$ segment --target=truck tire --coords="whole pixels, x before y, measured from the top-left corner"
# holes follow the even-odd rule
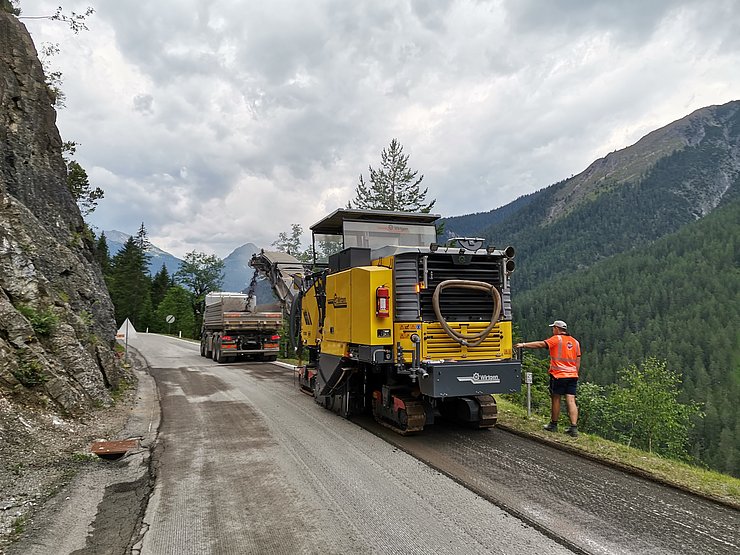
[[[276,355],[263,355],[260,357],[262,361],[267,362],[273,362],[277,360],[278,356]]]
[[[221,352],[220,344],[216,343],[214,346],[213,357],[214,362],[219,363],[219,364],[223,362]]]
[[[206,355],[205,341],[202,339],[201,338],[200,347],[200,356],[205,357]]]

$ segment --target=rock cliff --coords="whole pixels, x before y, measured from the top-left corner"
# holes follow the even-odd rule
[[[0,211],[0,394],[8,400],[49,400],[68,413],[82,412],[91,407],[111,404],[109,390],[118,386],[123,374],[113,352],[115,325],[112,305],[101,272],[93,258],[93,243],[78,208],[66,185],[66,169],[61,153],[62,141],[56,127],[53,100],[32,40],[25,27],[13,15],[0,11]]]

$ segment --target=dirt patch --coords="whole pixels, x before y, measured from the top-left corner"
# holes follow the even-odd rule
[[[74,417],[62,414],[53,404],[22,390],[15,392],[0,389],[0,553],[4,553],[8,545],[24,531],[27,523],[46,500],[70,482],[75,475],[89,465],[105,464],[89,452],[92,441],[119,439],[117,435],[124,427],[135,401],[136,386],[132,386],[119,396],[113,407],[96,409],[86,414]]]

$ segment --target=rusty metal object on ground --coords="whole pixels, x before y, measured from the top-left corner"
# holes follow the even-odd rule
[[[111,459],[116,459],[125,455],[130,450],[139,448],[139,439],[126,439],[128,440],[108,441],[97,441],[92,443],[91,450],[92,453],[102,458]]]

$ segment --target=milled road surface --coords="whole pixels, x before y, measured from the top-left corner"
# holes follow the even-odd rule
[[[441,426],[425,430],[424,436],[401,437],[369,420],[362,419],[362,425],[466,485],[486,498],[565,540],[570,546],[587,553],[692,553],[711,554],[740,553],[740,513],[736,510],[649,481],[545,445],[496,429],[481,432]]]
[[[198,355],[198,345],[163,337],[140,334],[132,343],[147,359],[159,389],[162,412],[156,459],[156,485],[144,518],[144,534],[135,549],[144,554],[271,553],[568,553],[567,549],[475,493],[362,428],[323,409],[292,385],[292,370],[271,364],[255,363],[216,364]]]

